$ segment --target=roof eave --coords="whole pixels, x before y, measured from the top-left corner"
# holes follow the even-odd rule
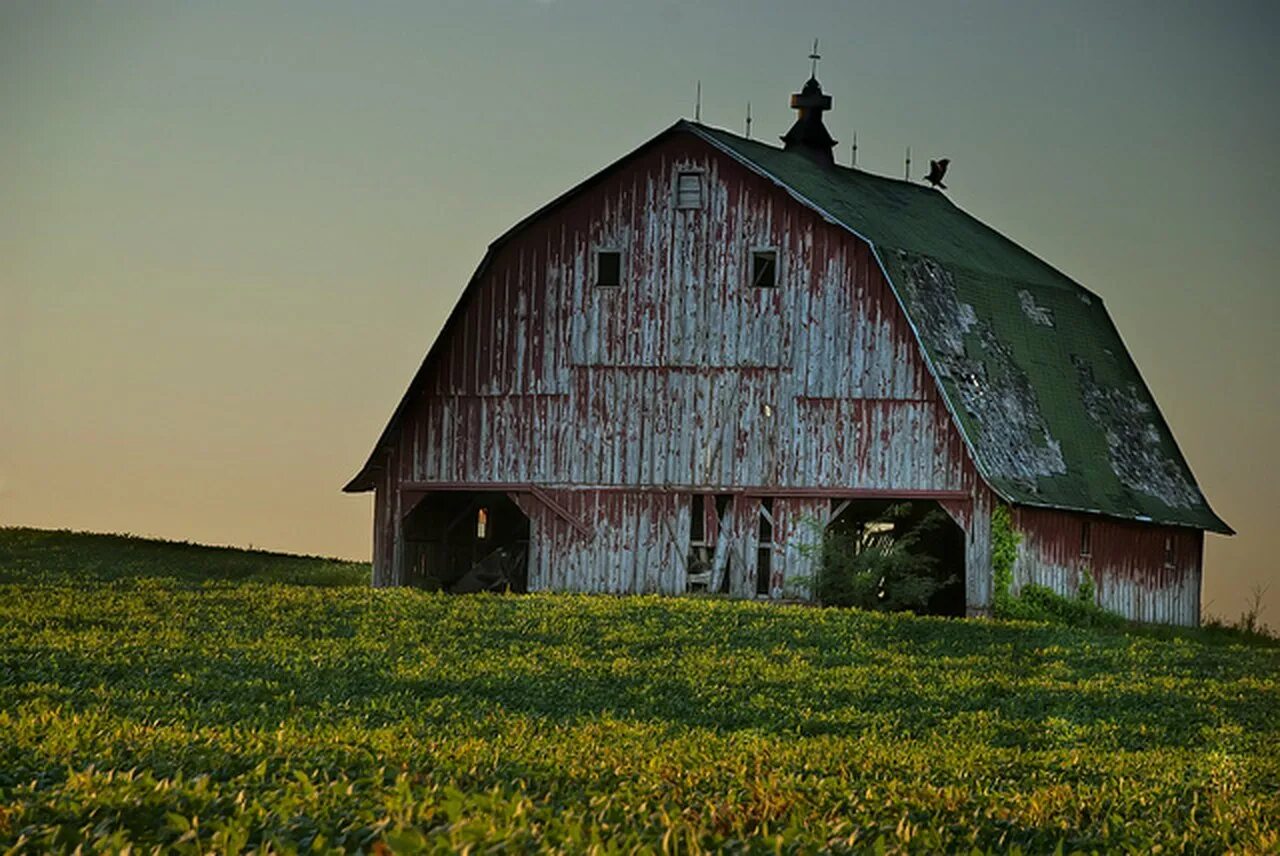
[[[1002,499],[1014,506],[1018,506],[1093,515],[1121,521],[1198,530],[1229,536],[1238,534],[1204,502],[1205,508],[1215,521],[1217,525],[1204,525],[1182,521],[1159,519],[1145,515],[1122,515],[1093,508],[1079,507],[1061,503],[1044,503],[1021,499],[1011,499],[988,481],[988,486]]]
[[[342,489],[343,493],[356,494],[368,492],[374,490],[376,486],[373,476],[378,471],[367,467],[358,472]]]

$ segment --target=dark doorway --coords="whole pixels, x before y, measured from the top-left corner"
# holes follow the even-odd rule
[[[431,494],[422,499],[403,520],[409,584],[417,587],[460,593],[484,591],[509,591],[522,593],[528,590],[528,567],[529,520],[514,502],[503,492],[449,492]]]
[[[927,614],[961,617],[965,615],[965,533],[936,501],[928,500],[878,500],[834,500],[832,504],[832,518],[827,530],[852,537],[843,541],[870,544],[899,543],[909,532],[912,536],[910,550],[933,559],[930,573],[941,585],[929,598],[923,611]]]

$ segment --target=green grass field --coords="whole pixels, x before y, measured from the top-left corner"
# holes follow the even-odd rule
[[[288,851],[445,852],[475,848],[623,851],[986,851],[1279,852],[1280,848],[1280,648],[1167,631],[1088,631],[1042,625],[924,618],[689,598],[552,596],[454,596],[366,588],[367,565],[110,537],[0,529],[0,852],[174,848],[178,852]]]

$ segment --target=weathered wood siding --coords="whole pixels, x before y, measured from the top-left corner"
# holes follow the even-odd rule
[[[1086,568],[1096,580],[1098,605],[1137,621],[1186,625],[1198,625],[1200,609],[1203,533],[1199,530],[1116,520],[1100,516],[1022,507],[1013,511],[1013,521],[1022,538],[1014,568],[1014,591],[1029,583],[1041,584],[1063,595],[1076,596]],[[1087,540],[1083,529],[1088,524]]]
[[[969,535],[971,608],[989,605],[987,530],[990,504],[894,295],[867,245],[692,136],[676,137],[631,160],[505,240],[468,292],[427,363],[427,378],[405,413],[377,502],[375,561],[396,565],[398,501],[386,494],[404,483],[535,484],[551,489],[592,533],[589,537],[529,497],[523,504],[533,523],[532,587],[597,591],[683,592],[690,493],[738,491],[778,498],[774,571],[781,584],[810,572],[798,546],[806,537],[798,519],[821,517],[830,499],[796,495],[794,490],[933,492],[943,494]],[[756,510],[746,500],[735,504],[738,556],[730,581],[734,594],[754,595]],[[750,250],[765,247],[779,251],[778,288],[758,290],[747,282]],[[705,206],[699,211],[676,211],[672,189],[677,172],[702,171]],[[623,251],[623,284],[617,289],[592,285],[594,251],[601,247]],[[388,568],[376,576],[390,584],[398,575]]]
[[[993,581],[991,569],[991,516],[998,499],[986,484],[980,481],[972,488],[970,500],[944,500],[939,503],[965,533],[965,591],[966,607],[969,614],[990,616],[993,592]]]

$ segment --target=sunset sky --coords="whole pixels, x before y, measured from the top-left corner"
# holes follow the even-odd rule
[[[0,523],[96,530],[368,558],[372,498],[339,493],[365,457],[488,242],[532,210],[684,116],[693,117],[695,81],[702,80],[704,121],[740,131],[749,100],[755,137],[776,139],[793,120],[786,101],[807,76],[811,38],[821,37],[820,81],[836,102],[827,119],[844,163],[855,131],[861,168],[901,176],[904,147],[911,145],[916,174],[929,157],[951,157],[950,198],[1102,296],[1212,505],[1240,534],[1206,537],[1206,611],[1235,617],[1252,586],[1271,583],[1264,620],[1280,626],[1280,466],[1280,50],[1280,3],[989,3],[471,1],[444,3],[2,3],[0,18]]]

